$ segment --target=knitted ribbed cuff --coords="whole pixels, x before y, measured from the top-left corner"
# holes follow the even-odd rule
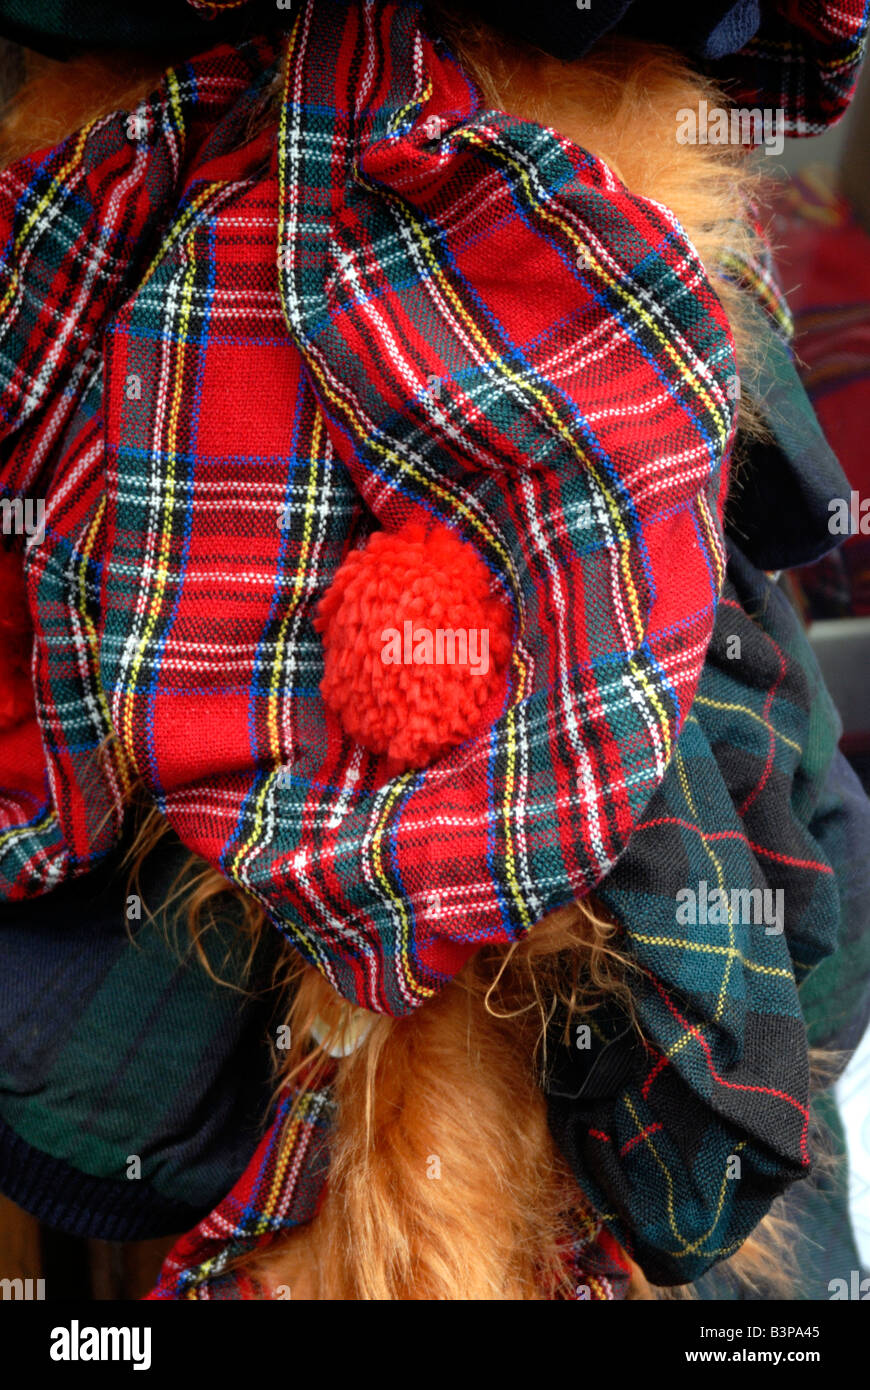
[[[71,1236],[116,1241],[145,1240],[188,1230],[206,1214],[207,1209],[166,1200],[144,1181],[129,1182],[91,1176],[32,1147],[0,1120],[0,1192],[35,1217],[49,1226]]]

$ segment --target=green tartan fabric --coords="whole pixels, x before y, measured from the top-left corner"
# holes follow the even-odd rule
[[[274,25],[282,10],[271,0],[254,0],[242,10],[210,15],[179,0],[37,0],[0,0],[0,35],[53,57],[66,58],[84,50],[122,48],[162,51],[171,46],[176,52],[208,47],[223,40]]]
[[[797,1184],[787,1192],[781,1215],[791,1224],[793,1233],[787,1257],[794,1282],[791,1297],[798,1301],[828,1300],[831,1296],[831,1280],[845,1278],[848,1283],[850,1271],[861,1269],[861,1261],[850,1223],[848,1195],[848,1169],[845,1137],[834,1093],[828,1089],[818,1097],[813,1108],[819,1131],[818,1144],[833,1163],[823,1178]],[[763,1279],[754,1288],[741,1283],[727,1265],[714,1267],[694,1285],[696,1294],[702,1301],[765,1301],[776,1295]],[[866,992],[867,974],[863,980]]]
[[[189,856],[174,836],[167,836],[147,859],[134,892],[119,852],[88,875],[32,902],[0,904],[0,1190],[49,1225],[73,1235],[114,1240],[146,1239],[184,1230],[205,1214],[239,1177],[257,1146],[270,1099],[274,996],[266,989],[275,955],[270,933],[249,966],[246,943],[238,932],[238,905],[229,897],[217,900],[216,929],[205,934],[203,945],[210,968],[225,984],[211,979],[191,947],[186,925],[173,916],[172,889]]]
[[[585,1194],[654,1282],[689,1282],[740,1246],[780,1191],[811,1171],[806,1025],[798,985],[836,946],[842,921],[849,920],[851,962],[866,938],[867,904],[845,906],[850,871],[841,859],[850,823],[867,829],[866,799],[851,806],[841,789],[829,785],[840,726],[799,620],[781,593],[732,547],[727,584],[696,699],[666,776],[616,866],[598,890],[599,899],[622,928],[621,944],[641,972],[632,989],[644,1044],[611,1007],[587,1049],[560,1048],[550,1081],[550,1122]],[[853,1023],[868,992],[865,974],[851,1003]],[[830,1042],[834,1031],[813,1019],[814,1034]]]

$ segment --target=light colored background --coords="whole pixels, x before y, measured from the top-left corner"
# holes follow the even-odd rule
[[[853,1225],[863,1266],[870,1269],[870,1032],[869,1030],[837,1088],[837,1092],[849,1147],[850,1173],[850,1203]]]

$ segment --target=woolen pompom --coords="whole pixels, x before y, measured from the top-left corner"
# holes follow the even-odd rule
[[[398,531],[373,533],[364,549],[349,553],[320,604],[314,626],[324,636],[325,674],[320,687],[323,698],[350,737],[400,768],[421,768],[467,738],[481,722],[482,711],[503,689],[511,644],[511,613],[505,602],[493,596],[490,575],[478,553],[446,527],[409,522]]]

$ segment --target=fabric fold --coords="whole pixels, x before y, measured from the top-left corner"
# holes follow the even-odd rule
[[[779,1191],[809,1173],[809,1069],[800,983],[836,949],[841,923],[840,888],[825,846],[837,847],[841,832],[832,821],[820,836],[818,814],[833,814],[827,787],[840,726],[799,620],[776,586],[732,548],[726,588],[697,696],[665,779],[651,801],[625,852],[597,894],[620,928],[620,945],[639,971],[631,990],[643,1047],[623,1016],[600,1018],[586,1050],[558,1048],[548,1107],[555,1136],[594,1208],[612,1213],[607,1223],[656,1283],[688,1283],[741,1245]],[[611,1085],[595,1084],[602,1071]]]

